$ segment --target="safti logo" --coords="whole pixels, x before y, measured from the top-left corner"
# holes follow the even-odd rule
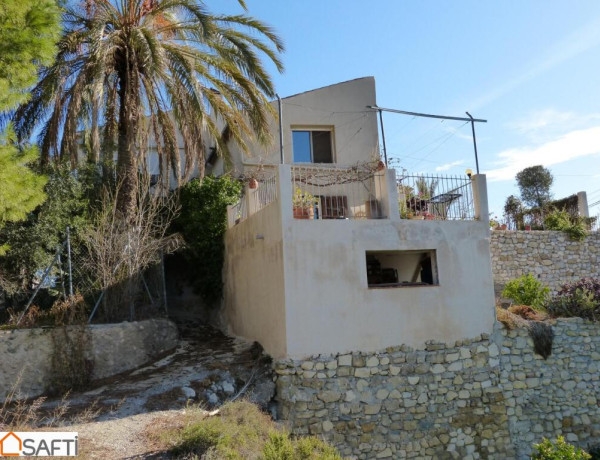
[[[78,450],[78,437],[76,432],[0,432],[0,457],[35,456],[51,457],[56,456],[77,456]]]

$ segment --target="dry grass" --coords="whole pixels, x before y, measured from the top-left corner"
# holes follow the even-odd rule
[[[509,330],[528,326],[527,325],[527,320],[507,310],[500,306],[496,306],[496,316],[497,320],[503,324]]]
[[[543,311],[537,310],[529,306],[523,305],[513,305],[508,308],[509,312],[516,315],[521,317],[524,319],[534,321],[542,321],[546,319],[547,315]]]
[[[54,426],[62,419],[68,410],[69,406],[68,400],[69,394],[67,393],[62,399],[60,404],[50,413],[42,411],[42,406],[46,399],[45,397],[40,397],[33,400],[24,399],[19,393],[19,389],[22,375],[20,373],[0,409],[0,431],[25,431],[42,426]]]
[[[255,459],[276,460],[280,459],[301,460],[342,460],[338,452],[332,447],[315,437],[295,438],[281,428],[266,414],[262,413],[256,405],[246,401],[238,401],[224,405],[218,412],[209,413],[197,407],[189,408],[179,426],[167,429],[163,426],[153,426],[148,435],[153,444],[158,450],[167,451],[178,458],[190,459],[201,458],[207,460],[226,459]]]

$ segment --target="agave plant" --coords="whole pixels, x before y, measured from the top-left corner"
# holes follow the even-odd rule
[[[147,154],[149,139],[155,140],[162,185],[174,174],[180,184],[196,169],[203,175],[207,148],[212,148],[219,154],[228,154],[228,141],[234,141],[246,152],[248,140],[255,138],[263,142],[268,139],[267,121],[272,110],[266,98],[274,95],[273,83],[261,59],[271,60],[279,71],[283,69],[279,56],[284,46],[270,27],[246,15],[212,15],[201,0],[87,0],[84,4],[71,5],[68,1],[63,14],[63,33],[58,45],[59,50],[54,64],[44,69],[29,101],[18,109],[14,116],[15,130],[22,141],[38,132],[42,166],[50,161],[68,161],[76,168],[82,142],[88,146],[88,159],[95,162],[113,162],[116,153],[117,176],[121,182],[119,208],[126,213],[135,198],[138,172]],[[179,142],[183,144],[184,162],[181,158]],[[237,1],[245,8],[244,0]]]

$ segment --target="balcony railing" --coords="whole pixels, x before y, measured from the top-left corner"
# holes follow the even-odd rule
[[[395,221],[402,219],[437,220],[476,220],[482,218],[487,222],[487,198],[485,176],[462,177],[458,176],[411,174],[404,172],[398,177],[394,170],[383,169],[375,165],[366,163],[348,167],[332,165],[278,165],[250,172],[247,176],[244,194],[236,205],[228,207],[228,224],[231,228],[267,207],[275,205],[281,208],[283,218],[320,220],[333,219],[353,220],[366,219],[389,219]]]
[[[304,166],[296,165],[291,166],[292,186],[292,202],[294,217],[298,219],[379,219],[386,218],[382,204],[382,199],[384,192],[384,187],[376,164],[365,163],[347,167],[341,167],[333,165]]]
[[[397,175],[399,209],[402,218],[411,219],[438,220],[475,220],[475,206],[471,179],[467,177],[439,175],[412,175],[403,173]]]

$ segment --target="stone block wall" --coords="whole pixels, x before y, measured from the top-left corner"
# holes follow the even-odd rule
[[[458,459],[529,459],[532,443],[563,433],[569,441],[585,446],[593,439],[600,439],[600,355],[596,350],[600,342],[598,325],[576,320],[559,320],[554,327],[555,337],[552,355],[546,361],[534,353],[532,341],[525,329],[506,331],[499,324],[493,336],[484,335],[450,344],[429,343],[420,351],[404,346],[389,348],[378,353],[354,353],[332,356],[315,356],[302,361],[284,360],[275,363],[279,415],[295,433],[321,435],[338,447],[344,455],[365,459],[381,458]]]
[[[18,392],[20,397],[31,398],[39,396],[47,390],[55,372],[52,367],[53,356],[55,348],[68,338],[77,344],[77,334],[85,334],[84,358],[91,364],[92,379],[100,379],[136,368],[151,361],[158,356],[176,347],[178,342],[178,331],[175,324],[165,319],[153,319],[137,322],[125,322],[116,324],[92,325],[83,330],[71,327],[64,328],[45,328],[21,329],[0,331],[0,403],[4,401],[19,379]]]
[[[554,231],[496,231],[491,231],[491,240],[490,245],[493,276],[495,284],[500,288],[507,282],[526,274],[531,273],[555,292],[565,283],[577,280],[584,277],[600,277],[600,233],[596,232],[589,235],[585,240],[580,242],[570,240],[568,236],[562,232]]]

